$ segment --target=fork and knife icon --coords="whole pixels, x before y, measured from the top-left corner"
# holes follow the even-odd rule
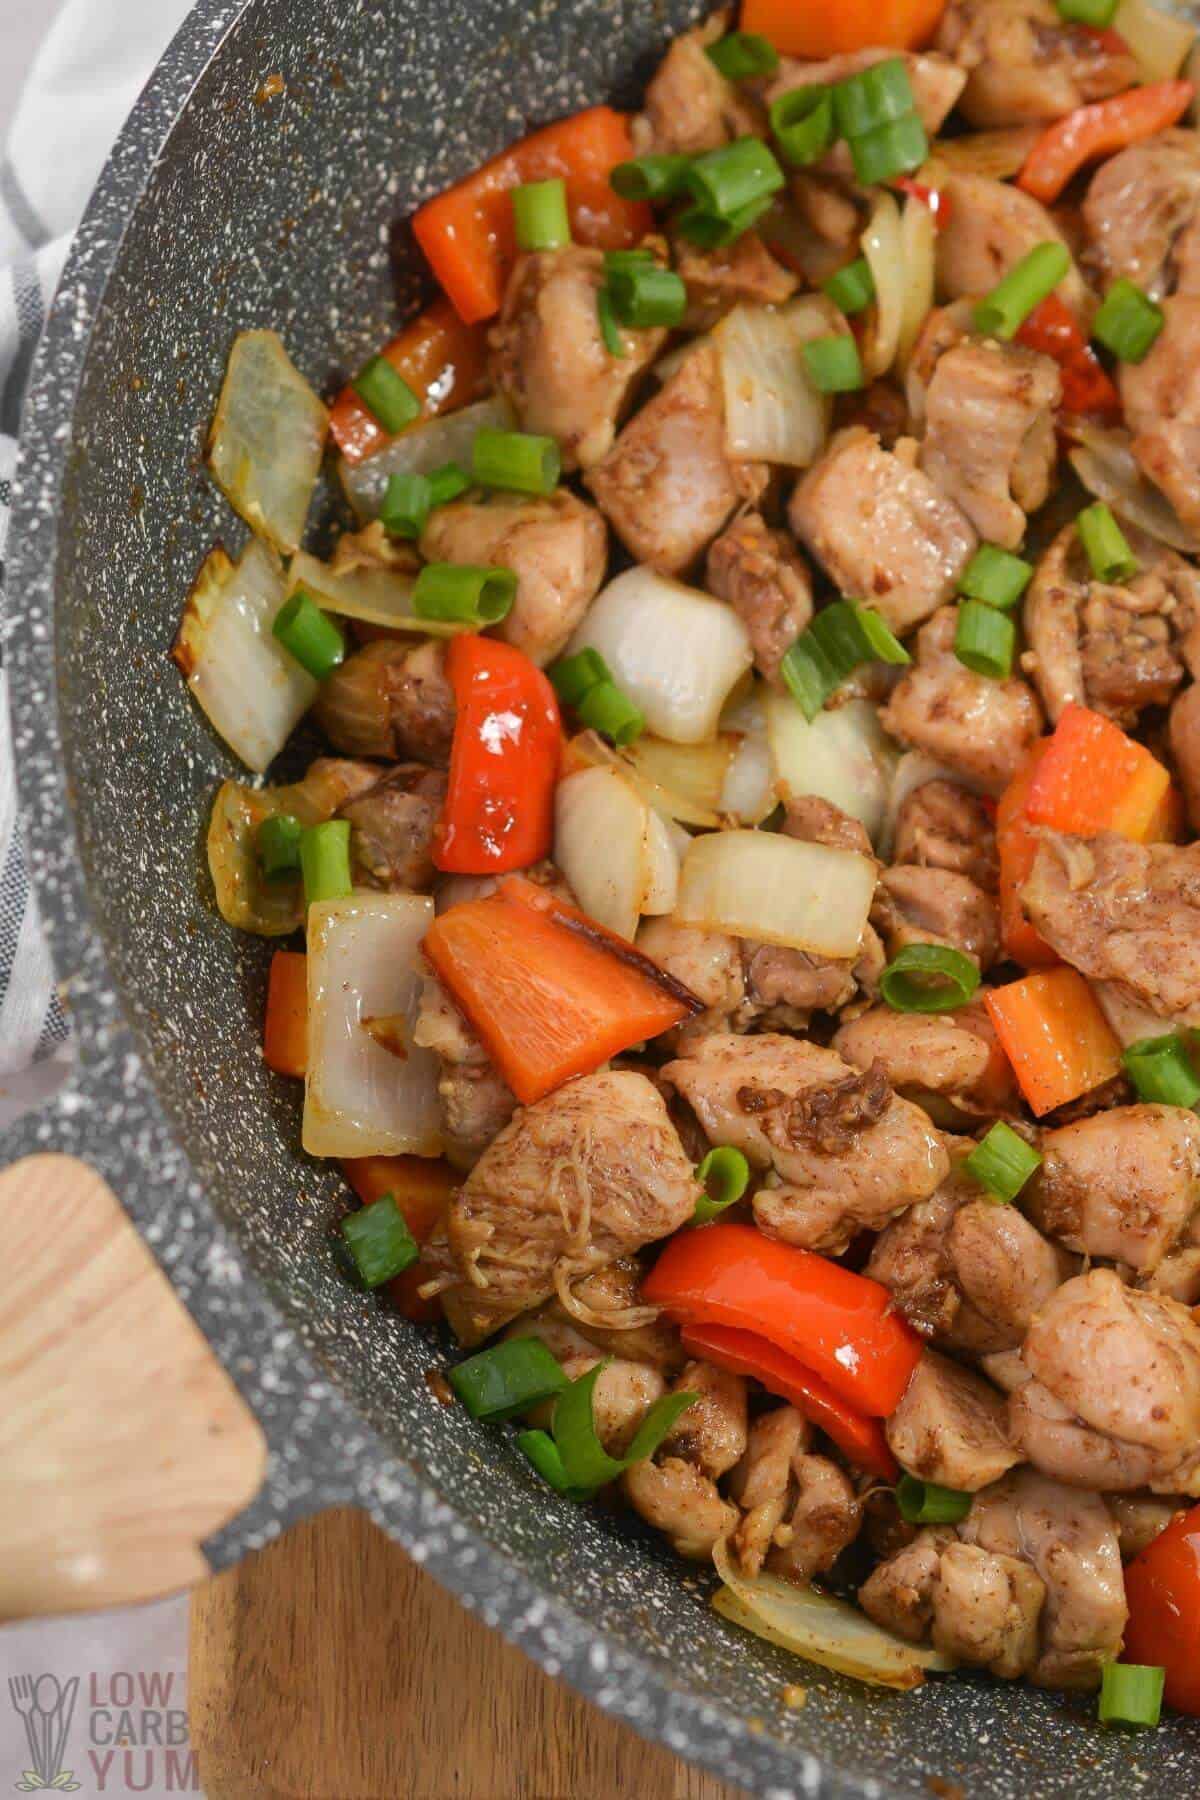
[[[36,1677],[24,1675],[9,1678],[10,1698],[14,1709],[23,1717],[32,1765],[17,1786],[20,1791],[75,1791],[81,1784],[73,1779],[73,1772],[61,1768],[80,1679],[75,1676],[63,1686],[51,1673]]]

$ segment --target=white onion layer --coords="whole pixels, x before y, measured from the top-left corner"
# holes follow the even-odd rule
[[[469,406],[412,426],[389,441],[379,452],[357,463],[339,460],[339,474],[346,495],[361,521],[377,517],[391,476],[397,473],[428,473],[453,461],[469,473],[472,465],[472,448],[476,433],[482,428],[515,429],[516,420],[511,405],[503,396],[494,396]]]
[[[210,438],[209,460],[213,475],[232,506],[253,529],[284,554],[297,549],[302,537],[313,491],[319,472],[328,425],[328,410],[290,360],[279,336],[268,329],[240,333],[232,348]]]
[[[810,723],[790,695],[772,691],[767,698],[767,729],[776,791],[786,806],[808,795],[823,798],[861,822],[874,842],[881,834],[898,751],[881,726],[877,708],[866,699],[855,699],[822,711]]]
[[[848,958],[857,955],[876,883],[875,861],[856,852],[806,842],[769,832],[737,830],[694,838],[682,863],[675,919],[682,924],[786,946],[833,958]]]

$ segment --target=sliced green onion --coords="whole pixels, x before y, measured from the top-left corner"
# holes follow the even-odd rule
[[[556,440],[552,437],[484,428],[477,432],[473,441],[472,458],[474,479],[481,485],[539,495],[551,494],[557,485],[561,471],[561,454]]]
[[[829,149],[834,137],[834,108],[832,91],[818,83],[789,90],[772,102],[769,113],[771,128],[783,159],[793,166],[806,166],[818,160]]]
[[[643,714],[612,680],[600,680],[590,687],[575,706],[581,723],[611,740],[618,747],[624,747],[640,736],[645,729],[645,719]]]
[[[1139,563],[1109,507],[1104,502],[1095,502],[1076,517],[1076,526],[1093,574],[1098,581],[1109,583],[1122,583],[1138,573]]]
[[[1121,277],[1108,291],[1093,321],[1091,336],[1122,361],[1138,363],[1145,358],[1163,328],[1165,317],[1162,309],[1131,281]]]
[[[351,826],[348,820],[330,820],[303,830],[299,852],[304,885],[306,905],[347,896],[353,892],[350,861],[350,844]]]
[[[1004,1122],[998,1120],[989,1130],[977,1146],[964,1160],[964,1169],[996,1199],[1006,1203],[1014,1200],[1042,1162],[1042,1156]]]
[[[514,572],[506,568],[445,563],[428,563],[420,570],[413,589],[412,604],[416,617],[466,623],[479,627],[494,625],[507,617],[515,600],[518,582]]]
[[[864,186],[883,184],[920,167],[927,159],[929,152],[928,139],[918,113],[913,112],[904,117],[850,140],[849,145],[857,180]]]
[[[678,274],[654,262],[612,271],[607,282],[615,317],[622,324],[633,328],[664,327],[674,328],[682,322],[687,304],[687,289]]]
[[[339,1273],[358,1293],[367,1292],[350,1248],[340,1229],[335,1229],[326,1234],[326,1242]]]
[[[838,271],[822,283],[823,291],[845,315],[852,316],[864,310],[875,297],[876,289],[870,266],[865,257],[860,257]]]
[[[1161,1036],[1137,1040],[1122,1051],[1122,1064],[1142,1101],[1192,1108],[1200,1101],[1200,1083],[1180,1033],[1171,1033]]]
[[[365,1287],[374,1288],[392,1279],[413,1264],[419,1257],[419,1248],[403,1215],[391,1195],[387,1195],[343,1218],[340,1228],[353,1257],[360,1277]]]
[[[914,1524],[952,1524],[963,1520],[971,1510],[974,1495],[917,1478],[905,1472],[896,1485],[895,1494],[899,1511],[906,1522]]]
[[[654,263],[658,260],[652,251],[646,248],[639,247],[605,251],[604,266],[606,276],[615,272],[645,266]]]
[[[915,102],[906,64],[902,57],[897,56],[874,63],[836,84],[833,93],[838,132],[851,141],[914,113]]]
[[[567,205],[566,188],[563,178],[551,179],[520,185],[511,190],[517,246],[520,250],[530,252],[556,249],[570,245],[572,241]]]
[[[771,206],[771,201],[769,197],[753,202],[726,219],[697,204],[683,212],[675,222],[675,229],[679,234],[703,249],[722,248],[732,243],[750,229]]]
[[[837,334],[807,341],[801,345],[801,352],[810,380],[819,392],[831,394],[855,391],[864,387],[864,377],[856,341],[848,334]]]
[[[708,57],[726,79],[736,81],[773,73],[779,68],[779,54],[769,40],[759,34],[739,32],[730,33],[706,49]]]
[[[345,639],[336,622],[319,607],[307,590],[298,587],[280,609],[273,622],[272,633],[298,663],[317,680],[322,680],[343,662],[346,652]]]
[[[612,299],[609,290],[606,286],[600,288],[597,293],[597,313],[602,338],[607,351],[613,358],[624,358],[627,354],[614,313]]]
[[[834,691],[861,662],[878,659],[897,666],[908,664],[912,658],[876,612],[844,600],[823,608],[783,657],[779,672],[809,720],[814,719]]]
[[[647,154],[617,165],[610,173],[610,186],[621,197],[630,201],[665,203],[681,192],[692,161],[691,156],[680,154]]]
[[[355,392],[385,432],[395,434],[411,424],[421,413],[421,402],[408,384],[383,355],[376,355],[368,360],[351,384]]]
[[[257,854],[265,879],[272,880],[292,876],[300,870],[300,843],[303,829],[298,818],[289,814],[277,814],[265,819],[259,827],[256,839]]]
[[[949,1011],[968,1004],[980,985],[980,970],[968,956],[948,946],[921,942],[906,945],[885,969],[880,979],[880,992],[887,1005],[899,1012],[929,1014]]]
[[[1066,245],[1058,241],[1049,241],[1038,245],[1026,254],[986,297],[975,305],[974,322],[979,332],[1006,340],[1012,339],[1026,318],[1054,289],[1069,271],[1071,258]]]
[[[986,604],[973,600],[962,602],[958,612],[954,648],[958,660],[973,673],[987,679],[1002,680],[1011,675],[1016,639],[1016,630],[1013,618]]]
[[[1056,0],[1056,10],[1063,19],[1099,30],[1107,29],[1111,24],[1117,10],[1118,0]]]
[[[750,1174],[749,1164],[743,1153],[733,1147],[723,1146],[709,1151],[696,1168],[696,1178],[705,1191],[694,1206],[693,1223],[705,1223],[715,1218],[743,1197],[749,1184]]]
[[[430,511],[452,501],[468,490],[471,485],[470,476],[456,463],[450,462],[431,472],[427,478],[430,491]]]
[[[432,489],[430,480],[425,475],[414,472],[400,472],[390,475],[381,505],[379,516],[386,532],[392,536],[413,539],[418,538],[432,507]]]
[[[608,666],[598,651],[589,647],[572,656],[558,660],[547,669],[548,677],[559,699],[565,705],[574,709],[595,686],[612,680]]]
[[[1098,1718],[1101,1723],[1122,1725],[1134,1728],[1153,1728],[1159,1724],[1165,1685],[1165,1669],[1159,1666],[1112,1663],[1104,1664],[1098,1706]]]
[[[702,209],[724,220],[731,220],[749,207],[767,199],[785,185],[784,173],[768,146],[757,138],[745,137],[733,143],[707,152],[694,159],[686,177],[687,189]]]
[[[628,1467],[651,1456],[685,1410],[698,1396],[690,1392],[662,1396],[647,1412],[624,1458],[614,1459],[603,1449],[593,1419],[593,1391],[597,1380],[612,1358],[606,1358],[566,1387],[556,1401],[553,1427],[555,1444],[559,1450],[566,1479],[572,1488],[593,1489],[614,1479]]]
[[[983,543],[974,554],[959,581],[959,591],[966,596],[1002,611],[1010,610],[1017,604],[1033,576],[1034,566],[1012,553],[993,544]]]
[[[588,1498],[591,1490],[573,1488],[568,1480],[561,1454],[552,1437],[545,1430],[529,1429],[517,1435],[517,1446],[551,1488],[573,1501]]]
[[[450,1386],[474,1419],[502,1421],[564,1391],[568,1380],[560,1365],[542,1340],[533,1336],[522,1336],[508,1340],[468,1358],[448,1372]]]

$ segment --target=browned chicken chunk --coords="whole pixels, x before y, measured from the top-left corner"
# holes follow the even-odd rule
[[[586,481],[611,524],[634,557],[669,574],[681,574],[691,567],[723,526],[740,500],[756,501],[767,483],[764,465],[731,460],[725,450],[724,411],[715,351],[706,345],[693,351],[661,390],[627,424],[606,456],[588,470]]]
[[[1120,364],[1119,385],[1127,426],[1133,434],[1132,451],[1143,472],[1163,493],[1187,528],[1200,531],[1200,296],[1180,293],[1161,302],[1166,323],[1143,361]]]
[[[720,1497],[716,1479],[734,1466],[744,1454],[747,1438],[745,1383],[741,1378],[693,1360],[674,1383],[672,1391],[697,1393],[698,1398],[681,1416],[653,1459],[637,1463],[622,1475],[622,1487],[633,1508],[652,1526],[667,1535],[678,1554],[696,1560],[708,1561],[718,1540],[730,1534],[739,1519],[736,1508]]]
[[[998,864],[994,818],[979,797],[958,784],[937,777],[913,789],[901,805],[896,822],[893,852],[894,864],[940,869],[966,876],[988,895],[997,892]]]
[[[909,944],[923,942],[946,944],[971,957],[984,972],[999,957],[999,918],[996,900],[977,886],[969,876],[942,869],[900,864],[882,872],[872,912],[872,923],[882,936],[890,958]]]
[[[973,780],[997,794],[1012,780],[1042,731],[1040,708],[1031,687],[1017,676],[997,681],[971,673],[953,653],[958,611],[949,606],[941,608],[918,633],[916,664],[905,673],[880,716],[886,729],[903,743],[924,750],[944,766]]]
[[[915,1097],[940,1096],[968,1115],[1013,1111],[1019,1102],[1010,1067],[999,1052],[987,1012],[978,1002],[945,1014],[902,1014],[885,1005],[874,1006],[838,1027],[832,1046],[858,1069],[880,1065],[895,1088]]]
[[[700,332],[708,330],[736,304],[743,302],[769,306],[783,305],[797,290],[798,277],[776,260],[757,233],[749,230],[728,246],[710,250],[702,249],[681,236],[673,244],[675,268],[687,289],[687,309],[683,321],[685,329]]]
[[[1042,506],[1050,493],[1057,460],[1054,415],[1062,397],[1058,368],[1048,357],[1016,345],[987,340],[957,343],[938,358],[925,394],[926,431],[921,454],[921,467],[943,493],[956,503],[983,539],[1014,551],[1023,543],[1027,514]]]
[[[969,75],[959,103],[963,115],[976,127],[1012,125],[1053,120],[1085,103],[1106,98],[1136,84],[1140,78],[1137,62],[1130,51],[1093,30],[1063,18],[1051,0],[950,0],[934,39],[936,48],[955,59]]]
[[[1185,1233],[1200,1205],[1200,1124],[1192,1112],[1176,1106],[1144,1104],[1118,1107],[1044,1134],[1039,1142],[1043,1163],[1023,1195],[1023,1203],[1043,1230],[1071,1250],[1127,1265],[1140,1273],[1151,1273]]]
[[[777,682],[780,660],[809,622],[812,614],[812,582],[807,566],[786,533],[769,529],[758,512],[749,511],[734,521],[709,547],[705,582],[711,594],[730,603],[746,623],[758,669],[770,682]]]
[[[440,816],[446,792],[445,773],[414,762],[393,768],[371,788],[342,807],[337,816],[350,822],[352,870],[357,884],[394,892],[417,892],[427,890],[435,878],[432,854],[435,827]]]
[[[904,1393],[885,1426],[889,1447],[904,1469],[922,1479],[965,1492],[976,1492],[998,1479],[1020,1459],[1008,1441],[1004,1399],[984,1378],[928,1348],[923,1354]]]
[[[860,427],[850,427],[834,436],[822,458],[807,472],[794,491],[788,510],[792,528],[826,570],[837,589],[876,608],[894,632],[905,634],[931,614],[950,597],[977,544],[976,533],[957,505],[939,493],[926,474],[915,466],[916,446],[904,439],[894,451],[884,451],[875,435]]]
[[[646,89],[642,113],[633,121],[632,132],[636,153],[695,153],[718,148],[741,137],[761,133],[762,119],[740,89],[722,76],[707,54],[707,47],[725,33],[727,15],[717,12],[696,29],[675,38]]]
[[[1169,722],[1169,745],[1186,803],[1189,823],[1194,831],[1200,831],[1200,684],[1192,683],[1180,694],[1172,705]]]
[[[436,765],[447,763],[455,716],[454,694],[446,677],[444,644],[434,640],[419,644],[383,637],[354,652],[322,682],[313,710],[315,720],[334,747],[352,756],[378,757],[393,761],[413,758]]]
[[[489,1058],[474,1031],[435,976],[427,975],[423,986],[420,1007],[413,1031],[413,1042],[438,1054],[440,1065],[438,1091],[442,1107],[447,1157],[458,1167],[469,1168],[511,1119],[517,1104],[514,1094]]]
[[[755,1576],[764,1564],[773,1572],[802,1585],[829,1569],[858,1533],[863,1515],[850,1478],[829,1458],[808,1453],[812,1429],[796,1408],[784,1405],[760,1416],[752,1425],[745,1455],[731,1476],[728,1490],[743,1512],[734,1540],[734,1548],[746,1575]]]
[[[945,218],[940,220],[935,248],[938,298],[948,301],[977,297],[990,291],[1018,262],[1040,243],[1064,240],[1062,231],[1039,201],[1011,183],[962,169],[939,175],[939,188],[946,200]],[[1088,303],[1087,291],[1078,270],[1072,267],[1056,291],[1073,312],[1082,316]]]
[[[690,1360],[675,1381],[675,1390],[693,1392],[697,1397],[662,1441],[661,1455],[684,1459],[714,1481],[727,1474],[744,1455],[747,1443],[747,1407],[745,1379],[701,1360]]]
[[[1098,278],[1097,285],[1104,291],[1117,279],[1128,279],[1157,300],[1172,292],[1195,294],[1200,286],[1200,233],[1197,229],[1197,211],[1200,206],[1200,138],[1194,130],[1175,129],[1135,144],[1102,162],[1092,179],[1081,210],[1090,243],[1086,261]]]

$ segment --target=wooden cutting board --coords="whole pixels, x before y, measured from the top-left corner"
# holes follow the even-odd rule
[[[360,1513],[341,1509],[299,1526],[261,1553],[196,1589],[192,1600],[190,1667],[191,1733],[207,1800],[739,1800],[737,1791],[646,1743],[549,1678],[460,1607]]]

